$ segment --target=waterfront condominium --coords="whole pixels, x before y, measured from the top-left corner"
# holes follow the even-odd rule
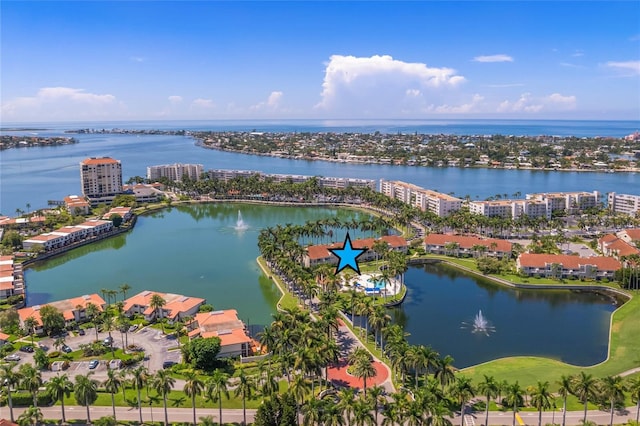
[[[429,211],[441,217],[447,216],[451,213],[458,210],[462,207],[463,200],[449,195],[430,190],[411,184],[399,181],[389,181],[382,179],[380,181],[380,192],[390,197],[401,201],[412,206],[417,207],[424,211]]]
[[[561,211],[571,214],[578,213],[587,209],[596,207],[599,205],[600,195],[598,191],[588,192],[581,191],[577,192],[556,192],[542,193],[526,194],[526,199],[541,201],[547,204],[547,208],[551,213]]]
[[[182,181],[185,176],[194,181],[199,180],[203,172],[203,164],[186,164],[176,163],[174,164],[151,166],[147,167],[147,178],[152,182],[160,178],[166,178],[173,181]]]
[[[98,158],[92,157],[84,160],[80,163],[81,181],[83,195],[89,199],[90,203],[94,206],[100,203],[110,203],[115,197],[123,191],[122,178],[122,169],[120,161],[107,157]]]
[[[619,214],[626,214],[632,216],[637,215],[640,211],[640,195],[619,194],[611,191],[608,195],[608,207],[611,212]]]

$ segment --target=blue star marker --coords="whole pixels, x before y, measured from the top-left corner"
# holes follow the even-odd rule
[[[332,254],[339,258],[339,263],[336,269],[336,275],[342,270],[348,267],[355,271],[359,276],[360,272],[359,267],[357,262],[357,258],[361,256],[367,249],[356,249],[352,247],[351,240],[348,232],[342,249],[328,249]]]

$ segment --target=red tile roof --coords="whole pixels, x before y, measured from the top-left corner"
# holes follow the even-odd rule
[[[312,260],[324,259],[332,256],[328,249],[338,249],[343,247],[343,242],[338,243],[334,243],[330,245],[316,245],[307,247],[307,256]],[[384,236],[380,238],[389,244],[393,248],[408,246],[405,238],[398,236]],[[376,240],[372,238],[365,238],[367,239],[352,240],[352,247],[360,249],[364,248],[371,249],[373,246]]]
[[[491,246],[495,243],[496,247],[495,250],[499,252],[510,252],[512,249],[512,245],[509,241],[498,239],[482,239],[475,236],[447,235],[449,234],[430,234],[424,238],[427,245],[443,246],[449,243],[458,243],[461,249],[471,249],[475,245],[481,245],[486,247],[491,250]]]
[[[578,256],[566,255],[536,254],[532,253],[524,253],[519,256],[518,260],[521,267],[544,267],[549,264],[560,264],[566,269],[579,269],[581,265],[592,265],[603,271],[615,271],[621,268],[621,263],[612,257],[606,257],[602,256],[583,258]]]
[[[630,237],[632,241],[640,241],[640,228],[636,228],[634,229],[628,229],[624,231]]]
[[[119,161],[109,157],[104,157],[102,158],[88,158],[82,161],[83,166],[84,165],[89,165],[108,164],[115,164],[119,163]]]

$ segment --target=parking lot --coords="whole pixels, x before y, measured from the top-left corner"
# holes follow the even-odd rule
[[[145,327],[127,335],[128,345],[136,345],[145,351],[144,365],[152,372],[163,368],[164,361],[181,362],[181,354],[176,340],[163,335],[159,330],[149,327]],[[96,368],[90,368],[91,360],[71,362],[66,372],[71,378],[78,374],[85,374],[92,371],[97,381],[106,379],[108,364],[112,358],[108,351],[97,364]],[[94,343],[97,335],[93,329],[87,329],[85,335],[71,334],[64,336],[65,342],[73,351],[78,351],[81,345]],[[33,353],[15,351],[14,354],[20,358],[17,364],[33,363]],[[112,333],[114,348],[122,348],[124,339],[124,335],[117,331]],[[47,347],[49,352],[57,349],[53,347],[54,338],[45,338],[36,343]],[[60,373],[46,370],[43,374],[44,381]],[[106,332],[99,332],[97,341],[103,342],[110,335]],[[19,345],[30,345],[30,340],[26,337]],[[111,368],[118,368],[114,363]]]

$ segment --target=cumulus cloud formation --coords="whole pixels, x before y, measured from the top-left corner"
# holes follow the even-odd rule
[[[397,115],[397,111],[410,112],[425,107],[415,101],[422,99],[442,97],[443,93],[456,87],[465,81],[464,77],[456,74],[455,69],[429,67],[423,63],[410,63],[395,59],[387,55],[376,55],[369,57],[363,57],[332,55],[326,65],[321,100],[315,108],[334,113],[345,113],[351,116],[384,116]]]
[[[500,62],[512,62],[514,61],[512,57],[508,55],[504,54],[497,54],[493,55],[483,55],[474,57],[473,60],[475,62],[489,63]]]
[[[461,105],[455,106],[445,104],[437,107],[433,110],[438,113],[443,113],[460,114],[478,112],[481,103],[484,99],[484,97],[478,94],[474,94],[470,102]]]
[[[274,111],[279,109],[281,101],[283,97],[283,91],[274,91],[270,93],[270,94],[267,100],[251,106],[250,109],[254,111],[267,110]]]
[[[554,93],[550,95],[538,98],[533,97],[530,93],[523,93],[517,101],[512,101],[506,100],[500,103],[497,109],[498,112],[515,112],[536,113],[545,110],[555,111],[560,110],[570,110],[575,109],[577,100],[575,96],[566,96],[558,93]]]
[[[194,100],[193,100],[191,104],[192,109],[193,108],[200,109],[210,109],[215,107],[214,101],[210,99],[198,98]]]
[[[116,97],[110,94],[94,94],[81,89],[66,87],[46,87],[38,90],[35,96],[17,97],[2,104],[2,112],[7,118],[38,117],[42,119],[53,118],[70,118],[85,117],[92,114],[104,115],[114,112],[114,108],[122,107],[116,101]]]
[[[174,96],[169,96],[168,99],[170,103],[175,104],[181,103],[183,100],[182,96],[172,95]]]
[[[635,61],[615,62],[611,61],[606,63],[606,66],[621,71],[629,73],[636,75],[640,74],[640,61]]]

